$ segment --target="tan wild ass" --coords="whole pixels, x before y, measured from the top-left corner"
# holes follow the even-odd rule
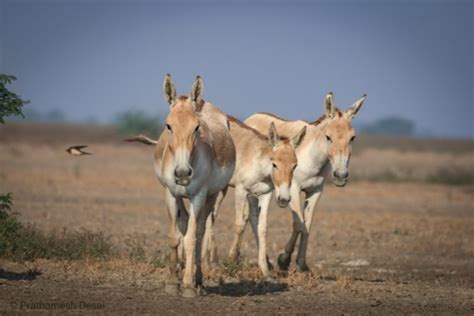
[[[293,216],[293,231],[284,251],[278,258],[278,266],[284,270],[288,269],[298,236],[301,235],[296,261],[297,271],[309,271],[306,261],[306,252],[314,209],[323,191],[324,181],[332,167],[332,174],[334,182],[337,186],[345,186],[349,175],[348,168],[351,152],[351,145],[355,137],[355,132],[350,123],[361,107],[365,99],[366,95],[357,100],[347,111],[343,112],[337,108],[334,102],[332,92],[326,96],[325,105],[325,114],[314,122],[310,123],[303,121],[288,121],[267,113],[257,113],[248,118],[245,123],[253,127],[261,132],[267,129],[273,121],[282,135],[292,135],[305,126],[307,127],[306,135],[301,145],[296,150],[298,165],[294,173],[292,185],[290,189],[291,196],[290,207]],[[304,210],[300,202],[300,192],[305,192]]]
[[[203,89],[203,82],[199,76],[195,79],[190,96],[177,98],[175,86],[169,74],[164,79],[164,90],[165,98],[170,106],[170,112],[166,120],[166,129],[161,135],[156,145],[154,156],[154,165],[158,180],[164,185],[169,218],[168,242],[170,249],[170,260],[169,265],[170,275],[165,291],[171,294],[178,294],[178,273],[177,266],[178,248],[182,233],[185,253],[185,267],[182,293],[183,297],[194,297],[197,289],[202,289],[201,252],[202,239],[204,234],[207,216],[211,212],[231,179],[235,165],[235,148],[228,129],[228,123],[226,115],[216,107],[202,99]],[[190,202],[190,209],[186,210],[183,199],[188,198]]]
[[[302,127],[291,139],[279,137],[274,124],[270,124],[267,137],[233,117],[229,116],[230,132],[236,148],[236,165],[234,173],[229,183],[235,190],[235,229],[233,243],[229,253],[231,259],[236,260],[239,254],[239,250],[245,228],[250,215],[252,227],[258,247],[258,264],[264,276],[270,277],[267,255],[266,246],[267,212],[274,189],[279,207],[286,207],[291,199],[289,190],[292,183],[293,172],[297,165],[295,150],[305,137],[306,127]],[[205,241],[209,242],[203,246],[204,251],[215,251],[215,244],[213,234],[213,226],[210,222],[215,214],[208,217]],[[211,261],[217,258],[211,254]]]

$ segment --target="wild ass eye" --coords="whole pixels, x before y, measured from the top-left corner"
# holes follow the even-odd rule
[[[195,133],[199,130],[200,126],[201,125],[197,125],[196,128],[195,128],[193,133]]]
[[[298,165],[296,163],[293,168],[294,171],[296,169]]]
[[[331,138],[327,135],[326,134],[326,139],[328,142],[332,142]]]
[[[172,132],[172,128],[171,127],[169,124],[166,124],[166,127],[168,131]]]
[[[278,169],[276,164],[274,163],[272,163],[272,165],[274,169]]]
[[[352,136],[350,140],[350,142],[353,142],[355,140],[356,136]]]

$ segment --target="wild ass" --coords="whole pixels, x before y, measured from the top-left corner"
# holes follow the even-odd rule
[[[236,148],[236,165],[234,173],[229,183],[230,186],[235,187],[235,226],[234,239],[229,254],[230,259],[237,260],[244,230],[250,215],[252,227],[258,247],[258,264],[264,276],[268,278],[270,275],[267,256],[266,245],[267,213],[274,189],[279,207],[286,207],[291,199],[289,190],[292,183],[293,172],[297,165],[295,150],[305,137],[306,127],[302,127],[291,139],[280,137],[273,123],[270,124],[267,137],[233,117],[228,115],[230,126],[230,132]],[[206,228],[205,242],[209,243],[202,247],[212,252],[215,248],[215,244],[212,230],[213,226],[210,222],[213,213],[208,219],[208,224]]]
[[[349,176],[348,168],[351,152],[351,145],[355,137],[355,132],[350,123],[361,107],[365,99],[366,95],[357,100],[347,111],[343,112],[337,108],[334,102],[332,92],[326,95],[325,106],[325,114],[315,121],[311,123],[303,121],[288,121],[267,113],[257,113],[248,118],[245,123],[262,132],[274,121],[279,131],[284,135],[291,135],[305,126],[307,127],[306,136],[302,143],[296,150],[298,166],[295,170],[290,191],[291,199],[290,204],[293,220],[293,231],[283,253],[278,256],[278,264],[283,271],[288,269],[298,236],[301,235],[296,261],[297,271],[309,271],[306,261],[306,252],[314,209],[323,191],[324,181],[332,166],[332,174],[335,185],[341,187],[345,185]],[[300,191],[305,192],[304,210],[300,202]]]
[[[154,155],[154,167],[158,178],[165,189],[165,195],[169,218],[168,239],[170,250],[170,260],[169,265],[170,275],[165,291],[171,294],[178,294],[178,273],[177,266],[178,248],[182,233],[185,253],[185,267],[182,293],[183,297],[195,297],[196,289],[200,290],[202,286],[201,255],[201,248],[207,217],[226,188],[234,170],[235,164],[235,148],[228,129],[228,123],[226,115],[216,107],[202,99],[203,89],[203,82],[199,76],[195,79],[190,96],[177,98],[175,86],[169,74],[164,79],[164,92],[165,98],[170,107],[170,112],[166,120],[166,129],[161,135],[156,145]],[[190,209],[186,210],[183,199],[188,198],[190,202]]]

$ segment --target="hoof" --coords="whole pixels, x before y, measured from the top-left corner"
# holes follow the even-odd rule
[[[280,270],[287,271],[289,267],[291,258],[291,256],[285,253],[281,254],[280,254],[278,258],[278,265]]]
[[[197,295],[195,289],[191,288],[184,288],[182,291],[182,297],[187,298],[195,298]]]
[[[310,272],[310,270],[308,266],[307,266],[306,263],[300,265],[298,264],[297,263],[296,270],[298,272]]]
[[[165,286],[165,290],[164,290],[166,294],[170,295],[175,296],[179,295],[179,285],[175,283],[167,283]]]

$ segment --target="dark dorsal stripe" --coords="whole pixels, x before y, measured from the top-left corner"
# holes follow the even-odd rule
[[[318,125],[326,119],[326,115],[324,114],[317,119],[317,120],[310,122],[309,122],[305,120],[299,120],[308,124],[316,126],[317,125]],[[261,114],[269,116],[280,120],[286,122],[290,122],[290,121],[280,117],[271,113],[265,112],[259,112],[256,114]],[[340,117],[342,114],[339,109],[336,109],[336,111]]]
[[[266,136],[261,133],[257,130],[251,127],[234,117],[230,115],[227,115],[229,122],[232,122],[236,124],[240,127],[251,131],[258,137],[262,139],[268,140],[268,136]],[[281,141],[288,142],[289,140],[289,138],[285,136],[279,135]]]

